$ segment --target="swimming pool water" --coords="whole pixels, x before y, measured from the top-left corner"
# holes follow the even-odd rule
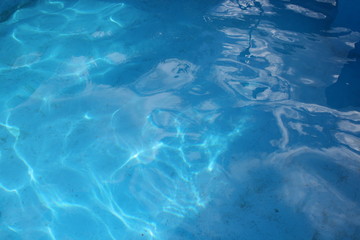
[[[237,0],[182,1],[108,0],[5,0],[0,3],[0,240],[23,240],[192,239],[241,240],[278,239],[321,240],[360,240],[360,111],[360,3],[355,0]]]

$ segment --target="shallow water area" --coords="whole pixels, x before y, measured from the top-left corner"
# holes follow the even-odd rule
[[[264,239],[355,240],[360,238],[360,16],[360,4],[353,0],[311,0],[307,1],[249,0],[174,1],[60,0],[4,0],[0,7],[0,239],[58,240],[119,239]]]

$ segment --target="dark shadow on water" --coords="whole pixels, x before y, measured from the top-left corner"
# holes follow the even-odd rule
[[[334,108],[339,109],[350,107],[360,107],[360,46],[360,42],[355,44],[355,48],[350,52],[348,56],[349,60],[344,66],[338,79],[337,82],[329,86],[326,90],[326,95],[327,103],[330,107]]]
[[[11,18],[12,15],[19,9],[25,8],[33,6],[37,3],[37,0],[2,0],[0,3],[0,23],[3,22],[4,22]]]

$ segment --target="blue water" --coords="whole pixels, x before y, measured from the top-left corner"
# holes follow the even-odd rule
[[[206,1],[124,0],[3,0],[0,4],[0,240],[126,240],[136,239],[274,240],[360,240],[360,14],[360,3],[356,0],[210,0]]]

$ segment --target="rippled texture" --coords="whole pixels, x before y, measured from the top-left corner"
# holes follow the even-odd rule
[[[277,0],[144,1],[86,0],[69,1],[61,0],[4,0],[0,7],[0,239],[58,240],[157,239],[264,239],[355,240],[360,238],[360,32],[359,3],[354,0],[281,1]]]

